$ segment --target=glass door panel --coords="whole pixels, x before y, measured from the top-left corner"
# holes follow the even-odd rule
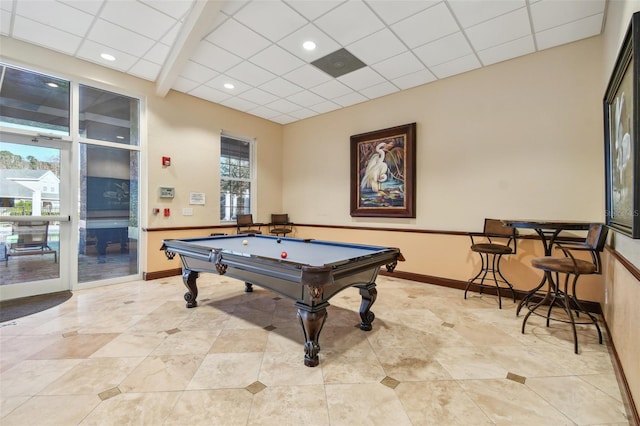
[[[80,220],[79,231],[78,282],[83,283],[122,277],[138,274],[138,228],[138,151],[80,143],[80,188],[79,201]]]
[[[70,289],[68,277],[68,239],[70,235],[67,182],[69,158],[69,143],[60,141],[44,141],[2,132],[0,136],[0,269],[0,300],[61,291]]]

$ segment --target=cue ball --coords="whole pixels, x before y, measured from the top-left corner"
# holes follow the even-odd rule
[[[286,257],[287,259],[287,252],[283,251],[281,254],[281,258],[285,259]]]
[[[246,239],[242,241],[243,246],[244,245],[248,245],[248,239],[247,241]]]

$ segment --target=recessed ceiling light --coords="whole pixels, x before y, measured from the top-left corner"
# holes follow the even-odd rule
[[[236,87],[231,83],[225,83],[224,86],[227,89],[233,89]]]
[[[104,59],[108,61],[114,61],[116,60],[115,56],[112,55],[107,53],[102,53],[100,56]]]
[[[46,85],[52,88],[57,88],[59,87],[58,84],[57,84],[53,82],[49,82],[47,83],[46,84]]]
[[[310,51],[315,49],[316,47],[316,43],[312,41],[307,41],[303,43],[303,48],[306,50]]]

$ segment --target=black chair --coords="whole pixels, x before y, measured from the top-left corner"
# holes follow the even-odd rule
[[[269,230],[270,234],[286,237],[287,234],[292,232],[292,227],[294,224],[289,221],[288,214],[271,214],[271,222],[269,225]]]
[[[479,254],[482,263],[480,271],[472,278],[468,280],[463,297],[466,299],[468,290],[472,285],[478,287],[481,294],[485,288],[495,288],[498,298],[499,307],[501,310],[501,289],[506,287],[500,285],[501,283],[506,285],[511,291],[514,303],[516,299],[512,284],[504,277],[500,269],[500,264],[502,257],[506,255],[515,254],[517,250],[517,232],[516,228],[506,226],[502,221],[494,219],[485,219],[484,224],[483,232],[473,232],[468,234],[471,240],[471,250]],[[492,283],[485,283],[485,280]]]
[[[236,220],[237,224],[236,226],[237,230],[237,234],[262,234],[261,227],[264,224],[258,223],[253,222],[252,214],[244,214],[242,215],[238,214]]]
[[[604,248],[608,231],[605,225],[598,223],[591,224],[584,242],[565,241],[556,243],[555,247],[563,252],[564,257],[546,256],[532,259],[531,263],[533,267],[543,270],[546,276],[548,287],[548,291],[545,297],[530,308],[522,323],[522,331],[524,335],[526,322],[532,313],[542,316],[546,316],[546,325],[549,326],[550,320],[571,323],[574,342],[574,352],[578,355],[578,344],[576,328],[576,324],[594,324],[597,330],[600,344],[602,344],[602,335],[596,316],[584,309],[576,293],[576,286],[580,275],[602,274],[602,267],[600,255]],[[567,315],[567,319],[551,316],[552,310],[555,305],[562,307]],[[585,260],[577,257],[573,254],[580,251],[590,253],[590,260]],[[548,304],[546,315],[540,315],[535,312],[539,307]],[[579,318],[581,312],[588,316],[589,321],[576,321],[575,316]],[[560,287],[560,273],[565,275],[561,289]]]

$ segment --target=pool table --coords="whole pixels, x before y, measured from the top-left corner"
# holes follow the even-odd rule
[[[304,334],[304,365],[315,368],[319,362],[319,336],[327,317],[327,308],[329,299],[344,289],[353,286],[358,288],[362,299],[359,313],[361,318],[360,329],[367,331],[371,330],[375,314],[370,310],[377,297],[375,280],[382,265],[391,273],[399,261],[405,260],[399,250],[395,248],[250,234],[197,238],[164,240],[161,248],[170,260],[177,254],[181,257],[183,282],[189,291],[184,295],[187,308],[196,307],[198,291],[196,281],[200,272],[213,272],[227,275],[245,282],[245,291],[251,292],[254,284],[271,290],[294,301]]]

